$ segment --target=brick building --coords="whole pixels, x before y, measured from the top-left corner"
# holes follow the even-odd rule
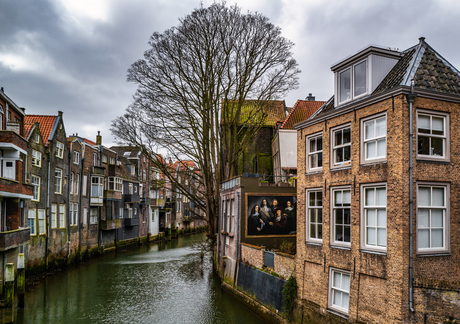
[[[460,251],[459,159],[460,99],[460,73],[421,38],[418,44],[402,52],[374,46],[370,46],[332,66],[335,78],[335,94],[310,119],[296,125],[298,145],[298,208],[299,216],[297,238],[296,275],[299,285],[300,304],[304,305],[305,316],[324,314],[333,319],[354,322],[394,323],[399,322],[424,323],[437,323],[460,318],[460,275],[458,271]]]
[[[24,251],[24,244],[28,242],[30,237],[31,231],[36,229],[36,224],[29,224],[25,212],[25,206],[33,197],[33,188],[27,181],[25,172],[27,161],[27,143],[24,132],[24,109],[18,107],[4,92],[2,87],[0,93],[0,196],[0,293],[3,298],[3,286],[5,282],[5,270],[7,263],[13,263],[16,271],[18,254]]]

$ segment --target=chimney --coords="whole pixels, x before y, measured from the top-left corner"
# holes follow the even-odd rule
[[[315,101],[315,97],[311,95],[313,94],[311,93],[309,93],[309,95],[306,99],[306,100],[311,101]]]
[[[419,39],[419,43],[422,44],[424,43],[425,39],[425,37],[420,37]]]
[[[4,92],[4,88],[2,86],[0,90],[2,91],[0,92]]]
[[[96,137],[96,144],[98,145],[102,145],[102,136],[100,135],[100,131],[98,131],[98,135]]]

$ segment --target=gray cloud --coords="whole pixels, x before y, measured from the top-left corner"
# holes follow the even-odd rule
[[[76,133],[94,140],[97,129],[102,132],[104,143],[110,145],[113,139],[109,131],[111,120],[122,114],[131,101],[136,86],[126,82],[126,71],[132,63],[141,58],[147,47],[148,38],[155,30],[160,32],[178,24],[178,20],[200,5],[199,1],[160,1],[138,0],[131,1],[113,0],[108,2],[108,13],[104,19],[92,19],[70,16],[56,0],[0,1],[0,85],[18,105],[26,107],[28,114],[56,114],[59,109],[63,111],[68,134]],[[281,27],[284,36],[295,42],[294,55],[302,71],[299,89],[291,92],[286,99],[287,106],[293,106],[297,99],[304,99],[310,91],[320,100],[327,100],[333,93],[333,76],[329,69],[332,64],[369,44],[375,44],[405,49],[417,43],[420,36],[425,36],[428,43],[456,67],[460,67],[457,18],[460,13],[460,6],[454,1],[338,1],[252,1],[248,4],[240,4],[242,11],[258,11],[270,18],[273,23]],[[204,1],[204,6],[209,5],[212,1]]]

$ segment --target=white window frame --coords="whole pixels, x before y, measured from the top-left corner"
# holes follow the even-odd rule
[[[32,165],[37,167],[41,167],[41,165],[42,153],[38,151],[34,150],[32,150]]]
[[[375,163],[379,162],[383,162],[387,160],[387,116],[386,112],[382,113],[361,119],[361,139],[360,143],[361,143],[360,147],[361,157],[361,164]],[[374,125],[374,133],[375,135],[375,130],[376,121],[382,118],[385,118],[385,136],[375,136],[371,138],[366,139],[366,124],[373,121]],[[367,152],[367,144],[372,142],[376,142],[376,153],[377,151],[377,142],[383,139],[385,140],[385,152],[384,156],[378,156],[370,158],[366,158]]]
[[[115,158],[113,157],[109,157],[109,164],[111,165],[115,165]]]
[[[330,268],[329,275],[329,283],[328,304],[328,308],[343,314],[348,315],[349,311],[350,299],[351,275],[350,271],[343,270],[334,268]],[[341,301],[344,295],[348,295],[348,307],[346,308],[334,304],[334,296],[336,292],[341,294]],[[340,287],[334,285],[334,273],[340,274]],[[348,290],[342,286],[344,276],[348,277]]]
[[[421,182],[417,182],[416,188],[417,202],[417,227],[416,238],[417,254],[427,254],[446,253],[450,253],[450,183]],[[437,247],[419,248],[419,231],[422,229],[426,230],[427,228],[430,232],[433,230],[433,226],[431,226],[431,214],[433,209],[439,209],[443,210],[443,247]],[[444,206],[434,206],[422,205],[426,201],[421,201],[419,191],[421,187],[430,187],[430,198],[432,201],[432,188],[444,188]],[[429,226],[427,227],[420,228],[421,220],[420,209],[429,209]]]
[[[351,207],[353,198],[352,193],[351,186],[342,186],[338,187],[330,187],[330,215],[331,213],[330,219],[331,227],[330,234],[331,246],[338,246],[347,248],[351,248],[351,236],[352,212]],[[346,209],[348,206],[335,206],[335,192],[342,191],[342,198],[344,191],[350,191],[350,207],[349,205],[350,213],[350,225],[349,223],[350,231],[350,242],[340,241],[336,240],[336,225],[335,216],[336,210],[341,209]],[[343,220],[344,230],[347,225]],[[344,233],[342,235],[344,238]],[[342,200],[343,202],[343,197]]]
[[[38,234],[41,235],[45,235],[46,233],[46,222],[45,209],[38,209]]]
[[[374,183],[370,184],[362,184],[360,189],[361,197],[361,249],[366,250],[378,252],[386,253],[388,244],[388,215],[387,211],[388,201],[388,192],[386,183]],[[385,245],[378,245],[378,231],[383,229],[382,223],[378,224],[377,214],[379,210],[383,209],[385,210]],[[376,205],[376,189],[380,189],[385,187],[385,194],[386,196],[385,205]],[[369,244],[367,241],[367,231],[368,227],[371,228],[371,227],[375,228],[376,235],[375,233],[376,240],[375,244]],[[367,212],[374,209],[376,218],[375,221],[375,226],[368,226],[367,217]],[[366,205],[366,191],[373,189],[374,191],[374,205]]]
[[[35,134],[35,141],[37,144],[40,143],[39,136],[38,134]]]
[[[79,193],[80,179],[80,175],[78,172],[76,175],[76,182],[75,180],[76,185],[75,190],[75,194],[78,195]]]
[[[65,205],[61,204],[58,205],[59,221],[59,228],[64,228],[66,227],[65,216],[66,212],[65,209]]]
[[[85,196],[87,195],[87,180],[88,176],[87,175],[83,175],[82,188],[82,195]]]
[[[129,195],[133,195],[133,185],[134,184],[130,183],[128,185],[128,193]]]
[[[51,204],[51,216],[50,214],[51,220],[51,228],[57,228],[57,205],[55,204]]]
[[[31,185],[34,187],[33,198],[30,200],[35,201],[40,201],[40,185],[41,181],[40,177],[33,175],[31,177]]]
[[[80,161],[80,153],[78,151],[74,151],[73,155],[74,154],[73,158],[74,156],[73,163],[77,165],[78,165]]]
[[[15,169],[16,164],[16,160],[8,158],[4,158],[3,161],[3,177],[7,179],[16,180],[16,167]],[[9,163],[11,163],[11,166],[8,166]]]
[[[92,176],[91,179],[91,197],[103,198],[104,182],[104,178],[102,177],[96,176]],[[94,191],[97,191],[97,195],[94,195]],[[97,185],[97,190],[95,189],[96,187]]]
[[[36,209],[28,209],[28,222],[27,224],[30,229],[30,236],[35,236],[37,235],[36,224]]]
[[[83,225],[86,225],[87,223],[88,209],[89,208],[85,207],[83,209]]]
[[[335,127],[330,129],[330,148],[331,146],[330,153],[330,160],[331,164],[330,169],[345,168],[350,168],[352,159],[352,135],[351,122],[346,124]],[[343,130],[350,129],[350,142],[345,144],[335,145],[335,133],[341,131],[343,135]],[[336,154],[337,150],[345,148],[345,147],[350,146],[350,160],[345,161],[336,163]],[[343,141],[343,136],[342,137],[342,143]]]
[[[341,70],[336,73],[337,91],[337,105],[341,105],[343,104],[362,97],[369,93],[369,66],[367,58],[356,63]],[[355,67],[364,62],[366,62],[366,74],[365,72],[366,80],[366,90],[364,93],[355,96]],[[341,95],[340,92],[341,87],[340,86],[340,75],[348,70],[350,71],[350,97],[340,102]]]
[[[107,164],[108,158],[106,154],[103,154],[102,157],[102,163]]]
[[[56,168],[55,169],[55,194],[62,194],[62,169]]]
[[[441,161],[450,162],[450,128],[449,113],[442,112],[438,111],[427,110],[421,109],[417,109],[416,114],[416,153],[417,159],[426,160]],[[418,150],[419,136],[428,137],[430,138],[430,144],[431,142],[431,138],[439,138],[443,139],[443,156],[418,154]],[[419,133],[418,122],[419,124],[419,116],[422,115],[430,117],[430,131],[432,128],[432,117],[443,118],[444,120],[444,135],[439,135]]]
[[[74,190],[74,186],[75,184],[74,179],[75,177],[74,172],[71,172],[70,179],[70,194],[73,194]]]
[[[306,241],[314,243],[322,243],[324,235],[324,215],[323,211],[324,203],[324,197],[322,188],[313,188],[309,189],[306,189],[306,231]],[[315,193],[315,200],[317,197],[318,193],[321,193],[321,206],[314,206],[310,204],[310,193]],[[318,226],[321,226],[322,230],[321,238],[312,237],[311,225],[315,225],[315,237],[318,233]],[[315,211],[315,222],[311,222],[311,218],[310,215],[311,211]],[[318,222],[318,210],[321,210],[321,223]]]
[[[320,132],[306,136],[306,153],[307,159],[306,163],[307,165],[307,169],[306,167],[307,172],[313,172],[322,171],[324,162],[324,139],[323,132]],[[322,149],[320,150],[314,151],[310,151],[310,140],[315,139],[316,143],[316,150],[317,148],[317,142],[318,138],[321,138],[322,142]],[[318,156],[321,155],[321,161],[322,159],[321,166],[319,167],[312,167],[311,159],[315,156]]]
[[[56,157],[57,157],[61,159],[63,159],[64,145],[64,144],[58,141],[56,141]]]
[[[91,207],[90,210],[90,224],[97,224],[98,220],[98,208],[96,207]]]

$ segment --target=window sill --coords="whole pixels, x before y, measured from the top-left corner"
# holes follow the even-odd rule
[[[344,250],[352,251],[351,250],[351,246],[343,246],[331,244],[330,247],[333,248]]]
[[[365,161],[361,162],[361,166],[368,166],[381,164],[385,164],[387,163],[387,159],[384,160],[367,161]]]
[[[327,312],[340,317],[348,320],[349,316],[348,314],[344,313],[341,312],[330,308],[327,308]]]
[[[306,175],[313,175],[323,173],[323,172],[322,168],[321,170],[308,171],[307,170]]]
[[[429,163],[440,164],[451,165],[451,164],[450,160],[446,159],[424,159],[420,157],[417,157],[416,160],[416,162],[421,163]]]
[[[433,252],[428,252],[426,253],[418,253],[417,252],[416,257],[440,257],[451,256],[451,253],[449,252],[437,252],[439,253]]]
[[[382,251],[370,250],[362,248],[362,249],[358,250],[362,253],[366,253],[385,256],[387,255],[387,252],[386,251]]]
[[[306,242],[305,241],[306,245],[322,246],[323,246],[323,243],[319,242],[307,241]]]
[[[330,169],[331,173],[333,171],[337,171],[351,169],[351,163],[350,165],[342,166],[331,167]]]

